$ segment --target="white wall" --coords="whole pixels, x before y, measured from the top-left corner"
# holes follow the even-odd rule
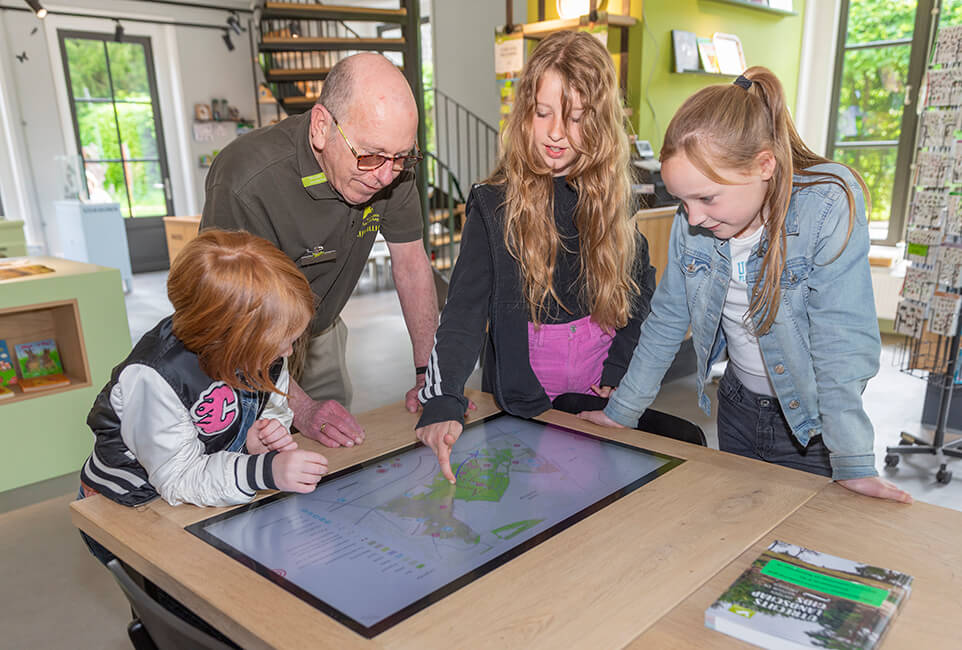
[[[492,125],[497,126],[499,118],[498,110],[499,102],[494,73],[494,38],[495,28],[505,24],[505,3],[494,1],[462,0],[433,0],[432,11],[435,86]],[[514,23],[526,22],[527,4],[523,2],[514,2]]]
[[[61,0],[57,4],[44,2],[53,13],[41,22],[28,12],[0,11],[0,185],[8,218],[24,218],[28,243],[32,250],[44,250],[43,223],[53,221],[53,202],[63,197],[56,158],[77,153],[57,34],[58,28],[113,34],[113,16],[219,25],[224,23],[229,11],[198,9],[133,0]],[[209,102],[212,97],[227,98],[246,117],[255,117],[255,100],[248,35],[234,36],[235,51],[227,51],[220,31],[121,20],[127,34],[151,38],[164,138],[176,214],[198,214],[203,204],[203,179],[206,171],[198,168],[198,155],[225,146],[231,137],[206,144],[192,141],[193,104]],[[57,10],[105,16],[99,19],[56,15]],[[226,7],[245,7],[250,3],[239,0],[219,0]],[[25,51],[29,58],[21,64],[13,56]],[[248,14],[240,14],[245,24]]]
[[[804,17],[805,23],[804,27],[795,116],[795,123],[801,137],[815,153],[824,155],[827,150],[828,124],[831,104],[840,6],[840,0],[807,0]]]

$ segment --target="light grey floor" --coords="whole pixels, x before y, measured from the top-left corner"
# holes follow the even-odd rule
[[[130,617],[125,600],[109,575],[87,552],[71,524],[67,507],[74,495],[64,487],[63,494],[0,515],[0,647],[15,649],[103,648],[108,649],[130,648],[124,629]],[[389,273],[380,273],[381,291],[375,290],[373,278],[366,274],[342,315],[350,329],[348,361],[355,387],[354,411],[359,412],[401,399],[412,383],[411,348],[395,293],[382,288],[390,283]],[[924,381],[901,373],[896,366],[898,346],[894,340],[885,342],[880,375],[870,383],[865,394],[866,408],[876,427],[879,471],[922,501],[962,510],[962,465],[954,465],[956,479],[948,486],[938,485],[934,478],[934,459],[922,456],[906,457],[896,471],[881,469],[884,446],[897,444],[900,430],[926,435],[919,427]],[[172,310],[164,295],[165,273],[136,275],[127,302],[132,338],[136,340]],[[718,448],[714,422],[695,407],[693,378],[683,378],[665,385],[654,407],[693,420],[705,430],[711,446]]]

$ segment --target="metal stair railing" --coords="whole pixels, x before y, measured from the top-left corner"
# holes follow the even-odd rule
[[[496,128],[437,88],[425,89],[425,95],[433,94],[434,140],[434,151],[436,156],[452,171],[456,178],[466,181],[471,185],[486,178],[494,171],[499,151],[499,134]]]

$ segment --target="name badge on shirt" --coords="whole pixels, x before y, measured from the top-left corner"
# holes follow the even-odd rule
[[[300,266],[307,266],[324,262],[335,261],[337,256],[337,250],[325,250],[321,244],[310,249],[307,249],[303,255],[296,260]]]

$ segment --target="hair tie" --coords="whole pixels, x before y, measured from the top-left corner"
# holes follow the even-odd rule
[[[753,82],[749,79],[742,75],[739,75],[732,83],[739,86],[747,91],[751,86]]]

